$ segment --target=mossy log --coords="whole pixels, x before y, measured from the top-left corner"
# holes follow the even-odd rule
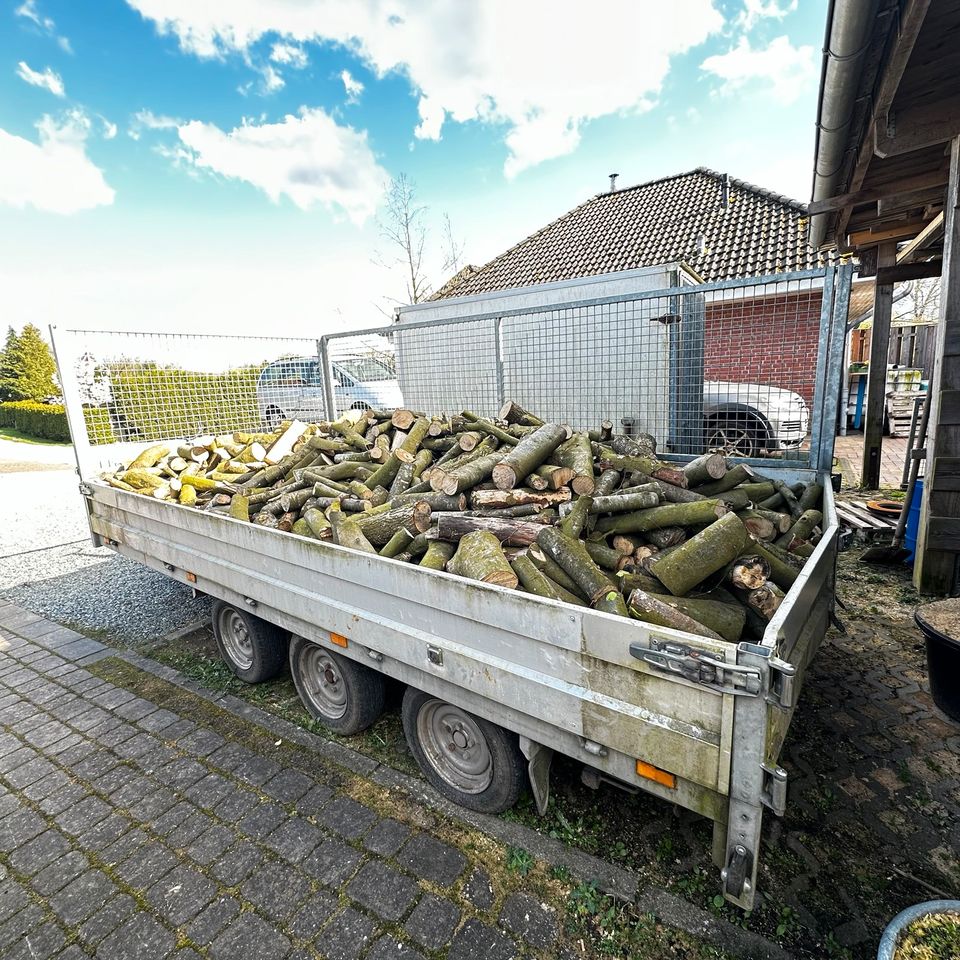
[[[681,527],[711,524],[729,512],[722,500],[708,499],[691,503],[669,503],[643,510],[603,518],[596,524],[596,531],[604,533],[640,533],[665,527]]]
[[[602,471],[599,477],[597,478],[592,496],[597,497],[611,495],[616,491],[621,482],[621,474],[619,470],[607,469]]]
[[[332,525],[322,510],[315,508],[307,509],[303,514],[303,518],[308,525],[314,536],[320,539],[329,539],[332,535]]]
[[[611,437],[609,445],[615,453],[625,456],[647,456],[652,457],[656,455],[656,439],[651,435],[646,433],[633,436],[622,434],[617,434]]]
[[[569,485],[574,476],[573,470],[567,467],[560,466],[553,464],[543,464],[534,471],[533,476],[539,477],[545,479],[550,490],[559,490]]]
[[[503,552],[500,539],[488,530],[477,529],[461,537],[457,549],[447,564],[448,571],[457,575],[482,582],[515,589],[519,581]]]
[[[468,500],[466,494],[449,495],[432,491],[423,493],[417,492],[408,492],[390,500],[394,506],[399,506],[420,501],[427,503],[433,511],[439,512],[462,511],[466,509]]]
[[[396,451],[392,451],[389,455],[377,469],[366,478],[367,483],[370,487],[379,485],[389,488],[400,469],[402,462],[398,456]]]
[[[555,527],[542,527],[537,538],[537,545],[567,573],[591,606],[604,596],[611,588],[612,581],[600,568],[591,557],[583,543],[567,535]]]
[[[461,416],[470,423],[470,429],[481,431],[495,438],[507,446],[511,447],[519,444],[519,439],[489,420],[478,416],[474,413],[470,411],[462,411]]]
[[[575,581],[567,574],[565,570],[561,567],[535,543],[528,547],[526,554],[533,564],[553,581],[565,590],[581,598],[582,603],[585,599],[580,589]]]
[[[822,521],[822,515],[819,510],[809,509],[804,512],[784,534],[775,541],[776,545],[790,550],[792,546],[797,545],[809,539],[815,529]]]
[[[293,525],[291,533],[292,532],[297,535],[306,537],[310,539],[318,539],[314,534],[312,530],[303,518],[299,518]]]
[[[771,570],[770,565],[761,555],[742,555],[732,562],[726,576],[727,580],[736,588],[744,590],[752,590],[761,587],[768,580]]]
[[[493,517],[467,517],[450,513],[440,513],[437,519],[437,535],[439,539],[455,542],[472,532],[483,531],[495,536],[498,541],[514,546],[526,546],[536,541],[539,533],[544,529],[543,524],[517,519]]]
[[[593,609],[602,612],[625,617],[629,616],[626,604],[624,598],[617,589],[611,588],[593,604]]]
[[[574,475],[570,482],[571,489],[580,496],[592,495],[595,488],[594,463],[593,450],[588,433],[574,433],[556,452],[555,460],[559,465],[573,470]]]
[[[736,488],[731,490],[720,493],[715,496],[719,499],[722,499],[731,511],[738,511],[751,508],[753,506],[753,502],[747,494],[743,492],[741,488]]]
[[[540,427],[544,424],[543,420],[527,411],[514,401],[508,401],[501,407],[497,418],[510,424],[518,424],[526,426]]]
[[[661,594],[663,590],[663,584],[650,574],[642,571],[619,571],[615,578],[617,586],[626,598],[633,589],[640,589],[648,593]]]
[[[725,458],[719,453],[708,453],[685,464],[683,468],[683,472],[688,482],[689,486],[694,487],[698,485],[722,479],[727,472],[727,466]]]
[[[138,492],[151,492],[163,486],[164,482],[162,477],[146,468],[129,468],[119,474],[117,478]],[[189,484],[199,489],[205,489],[205,487],[199,484]],[[210,489],[214,489],[217,485],[210,480]],[[204,478],[204,483],[208,482]]]
[[[718,634],[728,642],[738,642],[741,638],[746,622],[746,608],[733,597],[729,597],[732,602],[726,602],[706,597],[675,597],[663,594],[655,594],[656,599],[684,613]]]
[[[781,481],[775,481],[774,485],[778,493],[782,499],[789,513],[794,520],[799,519],[804,512],[800,505],[796,495],[791,487]]]
[[[406,437],[398,448],[398,455],[402,462],[412,462],[420,448],[420,445],[425,438],[431,421],[425,417],[418,417],[410,427]]]
[[[708,499],[703,494],[665,482],[654,477],[653,481],[658,486],[661,498],[666,503],[681,503],[696,502]],[[644,487],[649,480],[649,475],[644,475]]]
[[[401,527],[411,531],[414,535],[424,532],[430,527],[432,510],[429,505],[422,500],[411,504],[407,504],[380,512],[371,511],[359,517],[355,521],[363,533],[374,546],[383,547]]]
[[[775,491],[774,484],[770,481],[761,481],[757,482],[746,482],[739,485],[736,489],[741,491],[746,494],[751,501],[757,503],[770,497]]]
[[[132,460],[127,469],[131,469],[150,468],[155,466],[165,457],[170,453],[170,447],[166,444],[158,444],[147,448],[141,452]]]
[[[546,507],[570,501],[572,495],[569,489],[565,488],[557,491],[536,491],[528,488],[519,487],[508,490],[494,489],[474,489],[470,495],[470,502],[472,506],[479,508],[499,508],[529,505],[540,507]]]
[[[405,528],[401,526],[380,550],[380,556],[391,558],[395,557],[407,548],[414,538],[414,534]]]
[[[239,493],[233,495],[230,502],[229,511],[229,515],[235,519],[249,522],[250,518],[249,509],[249,501],[247,497]]]
[[[455,544],[437,540],[431,540],[427,544],[419,562],[419,566],[437,570],[444,570],[455,553],[457,548]]]
[[[183,485],[178,495],[178,501],[181,505],[188,506],[196,506],[198,498],[196,489],[187,485]]]
[[[523,438],[492,468],[492,480],[499,490],[511,490],[522,482],[524,478],[545,462],[567,437],[565,427],[552,423],[546,423]]]
[[[651,544],[661,550],[680,545],[687,540],[687,532],[682,526],[669,526],[654,530],[646,531],[644,534],[645,539]]]
[[[802,511],[817,509],[821,508],[823,493],[823,488],[821,484],[817,483],[808,484],[798,499],[798,505]]]
[[[414,462],[410,461],[401,465],[389,488],[389,497],[392,499],[404,493],[411,485],[413,480],[414,466]]]
[[[529,556],[524,555],[515,558],[510,562],[513,569],[524,589],[528,592],[541,597],[583,606],[584,602],[580,597],[566,590],[555,582],[536,566]]]
[[[506,452],[501,450],[481,457],[466,464],[450,470],[441,470],[437,468],[431,472],[430,484],[433,489],[449,495],[454,495],[470,489],[487,479],[506,454]]]
[[[695,488],[697,492],[709,497],[713,497],[730,490],[743,483],[749,483],[754,481],[755,475],[752,469],[745,464],[737,464],[720,479],[701,484]]]
[[[584,544],[588,553],[597,565],[605,569],[616,572],[622,569],[628,562],[628,558],[619,551],[602,541],[587,540]]]
[[[772,522],[766,517],[751,510],[738,511],[738,515],[749,533],[759,539],[766,541],[770,541],[776,536],[777,532]]]
[[[334,543],[362,552],[376,554],[377,550],[364,534],[359,525],[355,519],[348,519],[346,514],[339,510],[331,511],[332,536]]]
[[[673,465],[662,462],[651,456],[624,456],[609,452],[604,452],[600,458],[600,463],[603,468],[612,468],[623,471],[639,472],[645,475],[679,487],[687,488],[687,481],[682,470]]]
[[[679,546],[668,552],[663,552],[647,561],[648,568],[667,588],[674,596],[682,596],[740,555],[747,537],[746,530],[736,513],[727,513]]]
[[[605,496],[593,497],[589,512],[594,514],[617,513],[647,509],[658,506],[660,502],[659,491],[647,489],[621,493],[616,493]]]
[[[626,603],[629,615],[648,624],[679,630],[699,636],[716,640],[723,640],[721,635],[689,615],[651,594],[636,588],[629,595]]]

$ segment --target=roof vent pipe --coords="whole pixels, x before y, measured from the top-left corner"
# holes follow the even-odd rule
[[[619,175],[618,173],[609,173],[610,187],[609,193],[616,192],[616,181]]]
[[[722,182],[721,195],[721,206],[725,209],[730,205],[730,178],[729,174],[724,174]]]

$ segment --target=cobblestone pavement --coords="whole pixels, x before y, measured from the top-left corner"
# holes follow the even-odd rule
[[[840,464],[844,487],[855,488],[859,486],[862,466],[863,448],[863,434],[851,432],[844,436],[837,436],[835,440],[835,456]],[[882,441],[880,482],[883,487],[896,489],[900,487],[907,444],[907,437],[884,436]]]
[[[569,946],[547,872],[507,879],[492,866],[504,862],[505,849],[481,834],[398,800],[371,781],[302,753],[267,730],[177,687],[185,709],[164,707],[98,675],[128,668],[131,676],[162,687],[165,681],[113,659],[113,649],[0,600],[0,958],[125,960],[209,957],[216,960],[322,957],[326,960],[499,960],[585,957],[593,950]],[[697,958],[721,955],[690,938],[677,949],[648,955]],[[750,956],[781,956],[775,946],[751,934]],[[690,920],[702,934],[703,916]]]

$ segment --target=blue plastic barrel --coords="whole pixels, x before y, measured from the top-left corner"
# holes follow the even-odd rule
[[[909,552],[906,562],[911,564],[913,563],[919,526],[920,512],[923,495],[923,478],[917,478],[911,502],[909,506],[908,518],[905,530],[904,546]]]

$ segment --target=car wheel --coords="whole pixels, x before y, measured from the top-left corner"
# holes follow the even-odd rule
[[[269,406],[265,412],[264,416],[264,420],[266,428],[269,432],[273,432],[277,430],[282,422],[285,418],[282,410],[275,406]]]
[[[728,456],[750,458],[759,456],[767,444],[766,431],[756,419],[748,414],[730,414],[708,418],[705,429],[706,445],[708,449],[717,450]]]
[[[211,613],[213,630],[221,657],[235,675],[244,682],[252,684],[271,679],[281,671],[286,661],[288,634],[279,627],[221,600],[216,600],[213,605]]]

